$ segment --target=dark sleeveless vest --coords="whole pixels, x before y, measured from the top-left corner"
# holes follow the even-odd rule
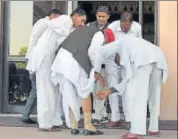
[[[92,39],[94,35],[98,30],[99,32],[99,28],[92,26],[86,26],[77,29],[70,34],[63,42],[60,47],[61,47],[67,50],[71,53],[73,54],[73,56],[88,75],[88,77],[92,68],[92,65],[88,56],[88,49],[90,45]]]

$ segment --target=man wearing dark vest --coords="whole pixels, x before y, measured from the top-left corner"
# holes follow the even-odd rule
[[[107,111],[106,112],[105,102],[107,101],[103,100],[99,100],[94,97],[93,96],[93,107],[94,113],[92,114],[92,118],[93,120],[92,121],[94,125],[101,125],[101,123],[103,123],[108,122]],[[90,26],[96,27],[101,30],[102,30],[106,29],[108,25],[109,25],[108,20],[110,17],[110,15],[108,7],[104,6],[99,6],[96,12],[96,21],[92,22],[91,22],[87,25]],[[97,83],[99,82],[96,82],[93,92],[93,93],[95,97],[95,94],[100,88],[99,84]],[[102,75],[105,76],[105,72],[104,65],[103,66],[102,71]]]
[[[62,93],[63,101],[63,107],[66,121],[66,125],[72,129],[70,134],[79,134],[78,123],[80,119],[80,104],[82,107],[84,118],[84,135],[100,135],[104,132],[99,131],[92,125],[91,121],[92,117],[91,110],[91,99],[90,94],[92,93],[96,79],[100,81],[101,86],[104,86],[104,80],[100,74],[95,69],[92,65],[88,55],[88,49],[90,45],[92,39],[95,33],[100,30],[100,29],[95,26],[87,26],[78,28],[69,35],[64,41],[61,45],[61,47],[58,52],[53,64],[51,68],[52,72],[51,78],[55,84],[60,83],[60,92]]]

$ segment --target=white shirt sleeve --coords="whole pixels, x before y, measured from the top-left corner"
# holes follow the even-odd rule
[[[98,49],[96,51],[96,57],[95,55],[93,65],[95,72],[96,72],[100,73],[101,71],[101,65],[105,63],[106,59],[113,55],[114,54],[118,51],[118,46],[117,48],[118,44],[118,41],[117,41],[104,45]]]
[[[91,62],[94,67],[94,59],[96,55],[97,49],[98,49],[103,46],[104,42],[104,36],[102,32],[100,31],[98,32],[96,32],[95,35],[94,35],[89,48],[88,50],[88,54]]]
[[[126,85],[129,80],[132,76],[132,69],[130,59],[129,53],[125,50],[127,49],[123,50],[121,50],[119,54],[120,54],[120,64],[122,69],[124,73],[123,78],[122,76],[122,81],[118,84],[114,86],[113,87],[118,91],[119,95],[122,95],[126,87]]]
[[[103,45],[104,46],[99,48],[101,49],[98,49],[94,60],[94,68],[95,72],[96,72],[100,73],[101,71],[101,65],[104,64],[106,59],[114,54],[118,53],[120,56],[120,64],[125,73],[123,78],[121,82],[122,83],[116,84],[118,85],[113,86],[119,93],[119,95],[122,95],[123,91],[124,92],[126,85],[128,81],[132,76],[132,69],[130,60],[130,56],[129,51],[128,53],[126,49],[123,49],[118,46],[120,45],[120,41],[116,41],[114,42],[109,44]]]
[[[117,30],[120,26],[120,21],[115,21],[108,25],[108,29],[109,27],[113,32],[117,31]]]

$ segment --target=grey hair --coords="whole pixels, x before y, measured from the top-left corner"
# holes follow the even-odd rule
[[[107,13],[109,16],[110,12],[109,14],[109,8],[105,6],[99,6],[96,12],[96,13],[101,12]]]

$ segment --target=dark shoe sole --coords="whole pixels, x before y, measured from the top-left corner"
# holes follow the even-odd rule
[[[76,135],[80,134],[80,131],[77,129],[72,129],[71,132],[72,135]]]
[[[98,130],[96,131],[91,131],[84,129],[83,132],[84,136],[89,136],[102,135],[105,133],[103,132]]]
[[[26,119],[28,120],[20,120],[24,123],[29,124],[37,124],[37,122],[30,119]]]

